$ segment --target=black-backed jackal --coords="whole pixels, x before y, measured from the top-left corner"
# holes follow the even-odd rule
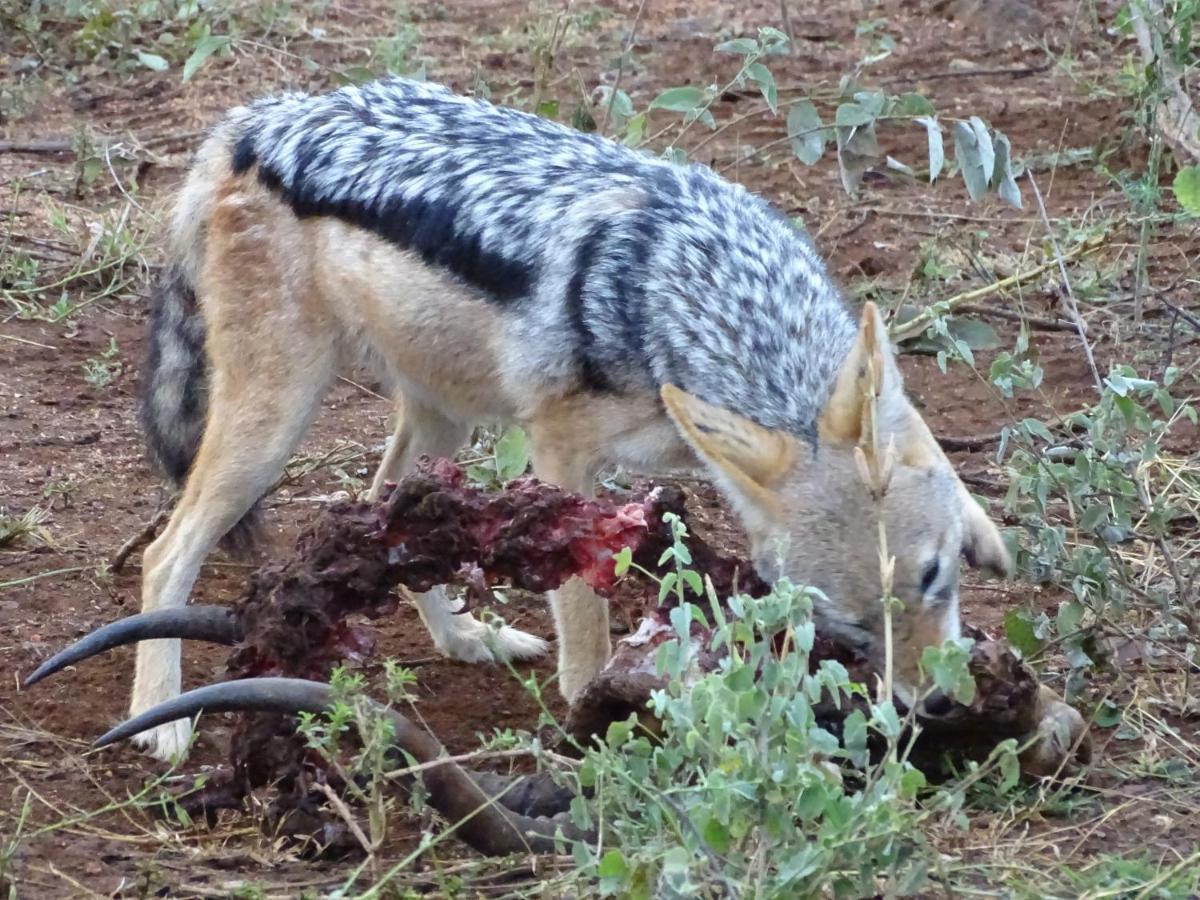
[[[400,476],[420,454],[452,455],[477,421],[516,421],[529,431],[537,476],[588,493],[598,468],[614,461],[639,470],[701,464],[740,516],[764,576],[785,575],[823,590],[819,623],[880,659],[883,636],[877,518],[881,512],[895,563],[895,666],[899,684],[913,688],[921,649],[958,633],[958,559],[1003,572],[1009,563],[998,531],[968,494],[907,398],[878,312],[868,304],[857,327],[808,239],[769,204],[701,167],[672,165],[606,140],[423,83],[392,79],[319,97],[282,95],[233,111],[205,140],[178,200],[167,269],[152,312],[142,415],[152,454],[184,489],[167,528],[145,553],[143,609],[184,605],[202,562],[278,478],[339,366],[368,363],[393,387],[400,412],[398,426],[370,490]],[[603,666],[610,652],[607,605],[575,580],[550,597],[558,636],[560,689],[569,699]],[[533,656],[543,651],[543,641],[509,628],[485,640],[485,627],[436,590],[415,599],[439,649],[462,660]],[[896,450],[889,488],[878,510],[856,463],[869,361],[877,370],[879,438]],[[179,641],[140,644],[132,705],[135,714],[180,692]],[[142,734],[142,743],[161,758],[184,751],[191,726],[180,722]]]

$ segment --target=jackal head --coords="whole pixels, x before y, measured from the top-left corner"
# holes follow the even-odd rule
[[[731,411],[717,408],[668,384],[662,391],[663,401],[679,430],[713,475],[745,524],[757,567],[765,578],[788,577],[795,583],[818,588],[825,596],[815,604],[819,624],[832,635],[863,650],[880,673],[884,665],[884,621],[880,523],[889,556],[894,558],[890,591],[903,605],[893,612],[893,666],[897,693],[910,704],[918,687],[922,649],[959,635],[959,556],[973,566],[1008,575],[1012,565],[998,530],[967,491],[924,422],[904,393],[901,376],[878,309],[868,302],[855,343],[841,367],[830,397],[819,417],[816,446],[785,432],[766,429]]]

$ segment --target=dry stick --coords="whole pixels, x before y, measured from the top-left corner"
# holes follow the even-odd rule
[[[1102,396],[1104,392],[1103,383],[1097,369],[1091,347],[1086,336],[1086,328],[1080,316],[1066,268],[1065,261],[1046,211],[1042,196],[1031,171],[1027,173],[1028,178],[1032,186],[1038,205],[1040,216],[1047,231],[1063,283],[1063,293],[1060,298],[1067,313],[1074,323],[1084,350],[1086,358],[1098,391]]]
[[[597,133],[602,136],[606,135],[608,125],[613,107],[622,79],[626,62],[635,42],[640,21],[648,0],[641,0],[631,28],[629,36],[619,61],[618,68],[608,102],[606,106],[603,119]]]
[[[934,319],[951,311],[956,308],[1010,288],[1020,283],[1039,276],[1070,259],[1096,251],[1102,245],[1098,242],[1082,244],[1054,261],[1050,261],[1027,271],[1017,273],[987,285],[965,292],[931,305],[916,316],[905,322],[894,326],[889,330],[893,342],[900,342],[923,332]]]
[[[0,339],[4,339],[31,346],[49,350],[57,350],[58,348],[54,346],[6,334],[0,334]]]
[[[1011,310],[967,305],[961,308],[963,312],[1015,321],[1023,322],[1031,328],[1052,331],[1075,331],[1074,323],[1063,320],[1022,314]]]
[[[342,799],[326,784],[319,782],[314,782],[313,787],[324,795],[337,814],[347,826],[371,861],[374,869],[376,847],[363,832],[360,825]]]
[[[0,153],[56,154],[73,152],[73,148],[70,140],[63,138],[56,139],[23,141],[19,140],[0,140]]]
[[[153,540],[158,530],[167,519],[170,512],[166,507],[157,511],[150,521],[145,524],[143,528],[124,542],[113,555],[108,566],[110,572],[116,573],[122,570],[130,555],[137,549]]]

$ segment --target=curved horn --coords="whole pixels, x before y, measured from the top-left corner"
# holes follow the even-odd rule
[[[594,841],[595,835],[578,829],[564,817],[536,818],[512,812],[484,792],[467,771],[449,759],[421,771],[431,805],[456,829],[459,836],[474,849],[489,855],[554,852],[558,832],[567,840]],[[320,712],[331,706],[332,694],[327,684],[295,678],[266,677],[224,682],[195,689],[163,703],[113,728],[94,743],[94,747],[103,747],[165,723],[205,712],[252,711],[285,713]],[[376,709],[392,718],[396,745],[420,764],[430,764],[447,755],[437,739],[397,711],[377,705]]]
[[[233,609],[210,605],[195,605],[185,607],[162,609],[127,617],[99,628],[42,663],[22,684],[26,688],[64,668],[117,646],[149,639],[178,638],[206,641],[228,645],[237,644],[241,639],[241,629]]]

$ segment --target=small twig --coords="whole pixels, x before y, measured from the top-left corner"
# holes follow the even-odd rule
[[[116,573],[122,570],[130,555],[136,550],[152,541],[160,528],[169,517],[170,509],[162,507],[143,528],[124,542],[113,555],[108,565],[110,571]]]
[[[878,83],[882,86],[890,86],[928,81],[981,77],[993,78],[1006,76],[1020,78],[1047,72],[1053,65],[1053,60],[1048,60],[1043,63],[1032,66],[1001,68],[978,68],[900,76],[885,79]]]
[[[57,350],[57,347],[18,337],[12,335],[0,334],[0,339],[4,339],[27,345],[50,350]]]
[[[1002,435],[1002,430],[990,433],[965,436],[938,436],[937,441],[944,450],[951,451],[974,451],[979,450],[998,442]]]
[[[1063,292],[1060,298],[1067,313],[1075,325],[1090,369],[1098,391],[1102,396],[1104,392],[1103,383],[1096,366],[1092,350],[1086,336],[1086,328],[1080,316],[1066,268],[1065,261],[1052,226],[1047,215],[1043,199],[1032,172],[1026,172],[1032,186],[1042,220],[1047,232],[1063,282]]]
[[[638,29],[647,0],[641,0],[631,27],[630,33],[623,52],[620,58],[617,71],[606,108],[597,133],[603,137],[607,132],[607,128],[618,91],[623,77],[625,65],[635,43]]]
[[[791,23],[788,5],[788,0],[780,0],[780,12],[782,29],[790,41],[794,41],[794,33]]]
[[[394,403],[393,399],[384,396],[354,381],[347,377],[339,375],[337,379],[342,382],[353,387],[370,396],[389,403]]]
[[[70,574],[91,570],[93,566],[71,566],[39,573],[6,581],[0,583],[0,590],[23,585],[45,578],[61,575]]]

